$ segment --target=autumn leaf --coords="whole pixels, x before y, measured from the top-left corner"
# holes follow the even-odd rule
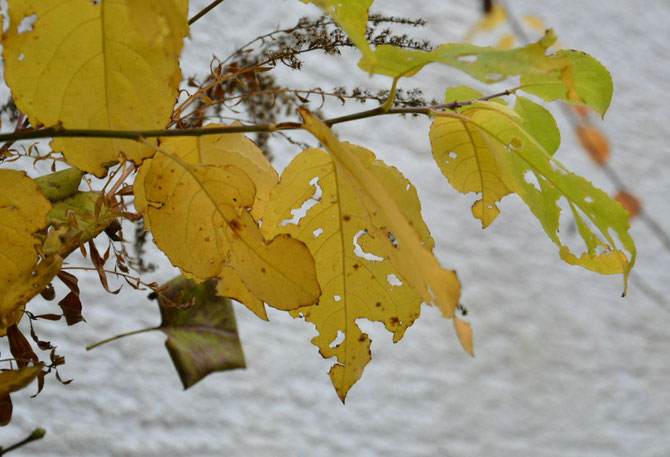
[[[323,293],[318,303],[292,312],[293,317],[302,317],[315,324],[319,335],[312,340],[324,358],[337,357],[329,375],[342,402],[348,391],[361,376],[371,357],[369,336],[361,331],[356,321],[361,318],[381,322],[394,334],[394,342],[400,341],[406,330],[420,314],[421,299],[410,286],[399,279],[400,273],[385,256],[387,245],[374,237],[365,206],[361,204],[355,191],[345,178],[338,174],[332,158],[327,152],[317,149],[307,149],[300,153],[283,172],[280,183],[271,193],[271,203],[263,219],[263,229],[271,236],[282,233],[287,233],[305,243],[315,259],[317,275]],[[342,142],[343,146],[352,152],[380,182],[384,182],[387,189],[407,219],[417,231],[425,248],[431,251],[433,242],[420,213],[420,205],[415,189],[396,169],[376,160],[372,151]],[[299,218],[303,210],[307,214]]]
[[[14,0],[9,3],[10,26],[2,40],[6,79],[18,108],[28,115],[32,125],[60,126],[71,129],[75,128],[131,130],[164,128],[170,120],[181,77],[178,62],[183,39],[187,32],[187,0],[107,0],[100,2],[85,0]],[[137,163],[155,152],[150,148],[130,140],[114,139],[57,138],[52,143],[53,150],[63,152],[68,162],[82,170],[104,177],[106,170],[101,164],[126,158]],[[36,14],[33,30],[19,31],[18,27],[23,19]]]
[[[538,131],[538,123],[527,124],[519,113],[497,103],[485,102],[474,102],[470,108],[459,113],[442,113],[434,122],[430,132],[434,148],[439,145],[441,153],[449,155],[452,150],[465,151],[477,148],[488,158],[493,160],[490,167],[484,170],[473,165],[454,171],[450,181],[458,183],[473,173],[488,174],[487,180],[503,184],[508,193],[516,193],[521,197],[541,223],[548,236],[558,247],[562,259],[568,263],[578,265],[603,274],[624,273],[624,284],[635,261],[636,251],[633,241],[628,232],[629,226],[626,213],[620,205],[584,179],[569,172],[543,147],[542,143],[534,138],[533,133]],[[558,201],[564,197],[587,249],[578,257],[559,239],[559,218],[561,210]],[[447,137],[445,132],[459,129],[473,133],[469,136],[453,140]],[[620,242],[629,254],[629,258],[619,249],[610,231],[616,234]],[[495,214],[490,210],[488,216]]]
[[[165,139],[155,157],[142,166],[143,170],[135,185],[136,205],[143,213],[150,226],[156,243],[172,262],[190,277],[202,280],[217,277],[226,284],[228,290],[249,291],[231,297],[241,300],[262,317],[266,314],[262,307],[262,301],[279,309],[288,310],[314,303],[320,294],[312,258],[304,243],[282,234],[270,240],[265,240],[253,215],[255,204],[265,205],[270,186],[276,182],[276,173],[269,168],[259,167],[259,152],[250,152],[247,144],[238,138],[231,141],[246,145],[242,148],[232,146],[227,134],[196,139]],[[250,297],[257,297],[251,302],[243,300]]]
[[[37,376],[43,368],[43,364],[39,364],[31,366],[27,366],[14,370],[4,370],[0,371],[0,396],[2,396],[19,390],[29,385]]]
[[[26,366],[16,369],[0,371],[0,426],[7,426],[11,420],[13,408],[12,402],[9,393],[17,391],[26,387],[39,375],[43,367],[42,363],[32,366]],[[0,452],[3,450],[0,447]]]
[[[158,328],[168,336],[166,346],[185,389],[190,387],[210,373],[246,367],[244,356],[237,329],[233,308],[230,299],[218,297],[215,290],[216,282],[212,280],[199,284],[180,275],[162,287],[158,297],[162,321]]]
[[[45,287],[56,273],[53,266],[60,265],[59,261],[54,259],[53,262],[40,262],[37,249],[41,243],[34,234],[47,226],[47,215],[51,209],[51,204],[43,195],[34,181],[27,177],[24,172],[9,170],[0,170],[0,188],[4,189],[0,196],[0,267],[0,336],[5,335],[7,327],[16,324],[22,316],[22,306]]]
[[[369,236],[372,240],[363,239],[363,243],[368,243],[379,251],[379,256],[388,260],[398,274],[397,279],[414,291],[421,300],[438,307],[446,318],[452,318],[460,296],[460,285],[454,272],[442,268],[429,248],[422,243],[426,239],[420,235],[420,226],[415,219],[409,219],[407,214],[399,207],[408,205],[416,207],[408,212],[413,216],[418,212],[417,203],[405,194],[404,199],[396,201],[398,181],[389,180],[388,174],[384,179],[380,179],[373,157],[370,153],[361,155],[361,151],[353,146],[339,142],[331,130],[307,111],[301,110],[304,121],[304,127],[325,145],[330,155],[338,181],[343,181],[338,185],[338,189],[348,188],[363,210],[361,215]]]

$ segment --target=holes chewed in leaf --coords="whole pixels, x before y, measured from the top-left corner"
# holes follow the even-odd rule
[[[22,34],[33,30],[34,23],[35,23],[37,19],[37,15],[35,14],[31,14],[33,15],[27,16],[18,24],[17,30],[18,34]]]
[[[337,336],[329,345],[330,348],[334,348],[338,346],[343,342],[345,338],[345,334],[340,330],[338,330],[338,332]]]
[[[324,231],[323,228],[319,228],[315,230],[314,229],[313,234],[314,238],[318,238],[323,232]]]
[[[353,253],[358,256],[367,260],[374,261],[382,261],[386,259],[370,253],[365,252],[359,243],[359,239],[363,234],[367,235],[368,234],[366,230],[361,230],[354,236],[353,243],[355,248]]]
[[[399,286],[403,285],[403,282],[394,274],[389,274],[388,276],[387,274],[387,279],[388,283],[392,286]]]
[[[318,183],[320,178],[314,177],[308,183],[316,188],[315,189],[313,196],[302,204],[300,208],[295,209],[291,210],[292,219],[287,219],[283,221],[279,224],[283,226],[290,224],[299,225],[300,221],[307,213],[310,209],[320,202],[322,194],[322,190]]]
[[[462,63],[468,64],[472,64],[476,62],[478,60],[478,56],[470,54],[465,54],[467,55],[462,55],[457,58],[458,61]]]

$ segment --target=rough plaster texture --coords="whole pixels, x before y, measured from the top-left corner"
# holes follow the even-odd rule
[[[75,381],[67,387],[51,381],[36,400],[23,393],[15,395],[15,418],[10,426],[0,430],[0,444],[13,442],[38,425],[49,430],[46,439],[14,454],[41,456],[363,456],[539,456],[543,457],[622,456],[665,456],[670,454],[670,304],[666,298],[670,290],[669,252],[639,220],[632,229],[640,254],[628,297],[621,299],[621,277],[603,277],[561,263],[555,248],[518,198],[506,197],[500,218],[484,232],[469,213],[474,197],[457,194],[440,175],[429,154],[428,121],[383,118],[336,127],[339,136],[372,148],[382,158],[401,169],[417,186],[442,265],[458,270],[476,338],[476,359],[468,358],[459,347],[450,325],[435,308],[423,307],[423,315],[396,345],[378,323],[365,325],[372,339],[373,360],[343,406],[337,398],[326,373],[330,365],[310,343],[314,327],[277,312],[270,312],[271,323],[262,322],[241,306],[236,309],[249,369],[211,376],[184,393],[163,346],[163,334],[142,334],[87,353],[83,346],[118,332],[156,325],[159,319],[155,305],[126,287],[117,297],[101,292],[94,275],[81,276],[87,323],[66,329],[63,323],[39,323],[39,334],[55,342],[68,361],[61,374]],[[668,198],[670,175],[667,141],[670,6],[665,0],[595,2],[510,0],[516,14],[534,13],[554,27],[565,46],[583,50],[599,58],[611,71],[615,86],[614,101],[601,127],[613,143],[612,165],[644,201],[646,210],[667,228],[670,222]],[[300,16],[315,10],[296,1],[228,1],[195,26],[185,50],[184,74],[204,73],[212,53],[222,56],[263,30],[292,24]],[[461,0],[408,2],[379,0],[379,10],[430,20],[424,35],[436,41],[457,41],[477,18],[479,2]],[[381,87],[387,83],[353,70],[353,54],[348,62],[323,58],[300,73],[285,71],[282,77],[288,86],[372,84]],[[566,120],[555,110],[564,134],[559,159],[609,192],[614,189],[605,176],[578,148]],[[426,95],[439,97],[447,86],[472,82],[447,68],[427,68],[415,84],[430,88]],[[155,255],[160,271],[147,279],[161,281],[173,274],[165,260]],[[282,167],[296,151],[286,147],[276,158]],[[639,289],[641,278],[660,295],[653,297]],[[192,1],[195,12],[209,1]],[[35,303],[37,311],[54,305]]]

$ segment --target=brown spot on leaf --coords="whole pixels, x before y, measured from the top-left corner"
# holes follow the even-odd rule
[[[361,335],[358,340],[360,342],[365,342],[366,338],[365,335]]]
[[[375,306],[377,307],[381,307],[381,303],[379,302],[377,302]]]
[[[400,323],[399,319],[396,317],[391,317],[389,320],[389,322],[393,325],[399,325]]]
[[[234,232],[238,233],[242,231],[242,225],[239,220],[235,219],[234,219],[229,222],[230,229],[231,228]]]
[[[265,268],[261,268],[261,272],[263,273],[267,273],[266,272]]]
[[[343,218],[344,221],[347,222],[351,220],[351,216],[349,215],[344,215]]]
[[[360,269],[360,264],[357,264],[357,263],[353,265],[354,270],[358,270],[359,267]]]

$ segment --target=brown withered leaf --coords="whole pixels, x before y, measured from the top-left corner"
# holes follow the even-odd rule
[[[7,335],[9,343],[10,351],[13,356],[16,360],[18,367],[22,368],[28,365],[28,361],[38,362],[39,360],[32,348],[29,342],[17,327],[15,324],[7,329]]]
[[[69,292],[59,303],[59,305],[62,310],[66,320],[68,326],[70,326],[85,320],[82,315],[82,305],[78,295],[74,292]]]
[[[0,426],[5,426],[9,424],[11,420],[13,407],[9,393],[0,396]]]

